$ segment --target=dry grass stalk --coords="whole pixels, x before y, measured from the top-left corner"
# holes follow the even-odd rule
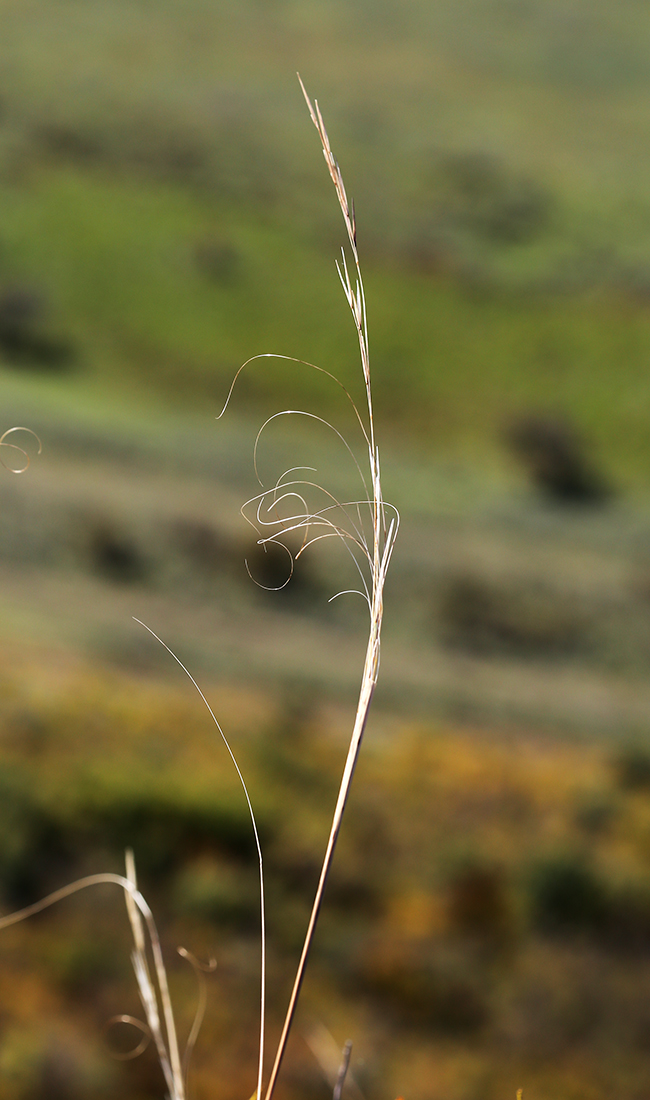
[[[350,402],[367,446],[371,491],[349,445],[338,430],[315,414],[290,410],[275,414],[262,426],[256,440],[254,455],[256,473],[258,443],[265,428],[280,415],[308,416],[331,429],[345,447],[360,476],[364,490],[363,499],[341,502],[314,481],[287,477],[301,468],[286,471],[273,486],[250,499],[242,510],[254,505],[253,526],[274,528],[270,535],[259,538],[262,546],[275,541],[287,551],[293,572],[293,555],[282,539],[294,531],[304,532],[298,555],[319,539],[337,536],[348,549],[361,578],[361,591],[369,607],[370,627],[354,724],[313,905],[278,1046],[264,1099],[271,1100],[286,1048],[343,817],[378,676],[384,587],[400,516],[382,497],[379,453],[375,439],[365,298],[358,256],[354,207],[348,200],[340,169],[335,159],[317,102],[312,103],[299,81],[320,140],[345,223],[355,273],[353,282],[344,248],[337,269],[357,332],[366,399],[366,418],[362,417],[349,394],[331,373],[315,366],[339,385]],[[132,1024],[145,1036],[130,1055],[140,1054],[150,1038],[155,1044],[170,1100],[185,1100],[189,1060],[200,1028],[205,1004],[203,971],[215,968],[213,962],[204,968],[185,948],[178,949],[194,969],[199,981],[199,1003],[183,1058],[180,1053],[168,983],[157,929],[149,906],[138,889],[133,854],[126,855],[126,876],[99,874],[80,879],[24,909],[0,919],[0,930],[24,919],[89,886],[111,883],[123,888],[134,943],[132,962],[146,1023],[127,1016],[114,1017],[112,1021]],[[181,666],[203,700],[221,736],[241,782],[251,818],[259,864],[261,931],[260,1039],[256,1088],[253,1097],[261,1100],[264,1066],[266,982],[265,898],[262,853],[251,800],[235,756],[208,701],[188,669],[153,630],[141,623]],[[346,1044],[335,1084],[335,1100],[339,1100],[349,1067],[351,1045]],[[26,451],[5,439],[16,427],[0,437],[0,445],[20,452],[26,462],[13,472],[21,472],[30,464]],[[307,506],[308,492],[317,491],[326,501],[319,509]],[[235,377],[221,415],[225,412],[242,366]],[[289,516],[280,514],[289,500],[291,504]],[[387,509],[393,514],[387,523]]]
[[[113,884],[123,888],[127,901],[127,909],[134,939],[132,963],[146,1019],[146,1026],[128,1017],[128,1022],[133,1023],[154,1041],[168,1091],[169,1100],[185,1100],[186,1090],[174,1018],[160,940],[151,909],[137,887],[132,853],[127,853],[127,877],[109,873],[101,873],[85,877],[54,892],[32,905],[0,919],[0,930],[33,916],[54,904],[88,887],[105,884]],[[154,981],[147,957],[147,937],[153,963]]]
[[[264,1100],[271,1100],[284,1054],[298,999],[332,861],[359,753],[379,670],[384,584],[394,545],[399,519],[395,510],[388,526],[382,494],[379,453],[375,440],[365,297],[357,247],[354,207],[348,200],[340,169],[333,155],[327,133],[317,101],[312,103],[299,76],[300,83],[313,122],[319,134],[325,159],[335,188],[346,227],[356,275],[353,286],[344,249],[341,262],[337,267],[344,291],[357,331],[367,404],[367,427],[362,428],[368,451],[372,495],[368,503],[371,522],[371,538],[368,543],[356,527],[353,541],[361,545],[370,569],[369,585],[366,589],[370,612],[370,629],[355,720],[314,901],[285,1019]],[[344,538],[347,532],[339,531]]]

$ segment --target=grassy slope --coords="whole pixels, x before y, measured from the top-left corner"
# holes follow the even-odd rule
[[[355,1039],[353,1069],[371,1095],[499,1099],[519,1084],[542,1097],[638,1097],[646,1074],[648,894],[647,890],[648,756],[613,761],[599,746],[573,746],[512,731],[476,731],[387,720],[377,724],[359,771],[286,1069],[282,1093],[294,1099],[327,1093],[303,1039],[317,1023]],[[174,998],[183,1034],[194,1010],[195,986],[171,946],[183,942],[204,958],[216,953],[219,967],[209,986],[209,1012],[195,1057],[197,1093],[212,1100],[245,1096],[254,1071],[257,968],[255,872],[246,812],[234,772],[199,701],[184,685],[155,686],[140,678],[23,650],[19,658],[2,650],[0,852],[4,905],[25,900],[89,866],[120,869],[122,846],[137,826],[136,852],[143,886],[163,930]],[[2,935],[0,1002],[5,1020],[0,1060],[3,1100],[54,1092],[44,1048],[60,1051],[60,1077],[81,1096],[160,1096],[153,1056],[109,1070],[105,1045],[95,1040],[113,1013],[139,1012],[128,964],[126,917],[121,899],[103,889],[80,897]],[[340,712],[314,704],[313,696],[254,696],[221,687],[209,690],[245,769],[263,831],[269,892],[271,1035],[277,1024],[304,922],[342,752]]]
[[[484,1],[374,6],[371,21],[366,4],[188,5],[106,2],[87,9],[70,0],[56,7],[34,0],[27,5],[2,4],[0,152],[0,270],[3,281],[44,287],[50,299],[49,326],[72,337],[79,350],[79,386],[116,394],[218,404],[234,368],[250,354],[270,350],[301,355],[353,379],[354,348],[330,261],[341,235],[333,232],[334,211],[291,71],[298,66],[326,106],[336,146],[362,213],[378,403],[385,416],[432,446],[486,461],[504,416],[525,406],[564,409],[574,417],[619,477],[643,485],[650,457],[645,428],[650,397],[645,375],[650,342],[644,268],[650,240],[650,208],[644,190],[650,155],[649,67],[644,59],[645,21],[638,3],[590,5],[589,12],[544,0],[508,4]],[[554,195],[552,218],[527,243],[507,244],[480,234],[449,213],[430,165],[453,152],[493,155],[508,181],[530,178]],[[269,362],[243,388],[248,399],[272,392],[281,400],[328,402],[311,375]],[[195,258],[204,246],[231,249],[224,269],[208,277]],[[434,238],[433,274],[419,272],[409,256],[428,234]]]
[[[415,426],[424,445],[487,462],[498,425],[510,410],[536,403],[570,410],[621,478],[643,485],[648,462],[646,361],[649,338],[647,308],[614,282],[646,254],[650,219],[643,191],[649,150],[644,5],[494,2],[333,3],[99,2],[0,1],[2,72],[0,278],[45,288],[52,331],[71,336],[80,351],[77,373],[59,378],[2,373],[4,411],[77,404],[103,425],[119,421],[125,451],[137,399],[151,415],[162,401],[212,415],[235,366],[249,354],[270,348],[307,356],[356,381],[354,348],[331,264],[337,239],[321,209],[331,204],[299,98],[286,75],[299,65],[324,104],[369,238],[368,280],[378,399],[384,421]],[[622,791],[601,751],[485,733],[393,728],[385,718],[387,736],[364,760],[306,1003],[340,1037],[363,1030],[354,1055],[367,1059],[367,1092],[458,1098],[511,1095],[518,1083],[540,1095],[637,1097],[645,1079],[648,790]],[[0,712],[8,855],[60,882],[69,863],[118,861],[125,811],[138,816],[168,857],[170,837],[157,835],[161,808],[176,824],[198,792],[228,786],[203,717],[180,687],[165,695],[117,674],[67,669],[22,645],[22,672],[5,652]],[[67,912],[9,935],[2,965],[12,1021],[0,1054],[6,1096],[50,1090],[43,1044],[80,1059],[61,1006],[95,1036],[113,1012],[131,1008],[121,989],[128,954],[115,948],[114,915],[98,901]],[[271,735],[246,742],[242,761],[252,767],[262,817],[287,813],[271,857],[278,954],[272,993],[279,998],[323,831],[314,793],[337,770],[339,715],[323,715],[220,687],[211,692],[230,731],[245,726]],[[218,943],[220,971],[197,1067],[202,1094],[229,1098],[251,1087],[254,947],[231,926],[252,908],[247,866],[231,868],[212,835],[192,839],[169,872],[169,943],[185,942],[207,957]],[[558,211],[547,233],[527,247],[503,248],[461,234],[441,272],[425,275],[402,263],[426,200],[422,166],[435,148],[494,151],[513,170],[537,175],[558,194]],[[537,927],[530,881],[539,860],[569,852],[581,872],[593,846],[597,905],[553,937]],[[269,363],[244,390],[247,399],[327,403],[309,375]],[[229,277],[208,281],[193,263],[195,246],[207,240],[232,245],[237,260]],[[462,913],[465,856],[488,881],[488,909]],[[593,289],[569,296],[523,292],[521,286],[554,280],[565,266]],[[159,1078],[142,1063],[127,1066],[123,1092],[156,1093]],[[305,1054],[288,1093],[316,1095],[320,1082]],[[91,854],[65,849],[81,822],[104,832]],[[113,615],[131,613],[134,594],[104,586],[103,599]],[[445,1032],[446,995],[462,1007],[459,1034]],[[193,993],[176,972],[184,1021],[190,1017]],[[64,852],[53,863],[46,844],[51,826]],[[553,665],[543,697],[555,699],[560,678]],[[429,470],[412,493],[431,499]],[[584,692],[594,709],[603,707],[590,679]],[[458,681],[471,680],[472,666],[461,656]],[[366,992],[350,996],[349,972]],[[476,996],[488,1019],[471,1016]],[[490,557],[489,539],[480,531],[480,551]],[[36,860],[28,842],[46,845]]]
[[[51,326],[73,337],[79,356],[77,379],[79,387],[139,394],[144,405],[149,393],[191,406],[208,398],[216,412],[236,368],[247,355],[271,350],[305,357],[335,371],[348,385],[356,386],[354,347],[333,272],[319,245],[296,238],[284,221],[269,222],[247,209],[196,197],[177,187],[59,169],[34,175],[26,188],[5,190],[0,218],[4,272],[21,282],[45,287],[51,300]],[[650,343],[650,319],[644,306],[605,292],[561,298],[510,296],[494,291],[476,294],[449,279],[435,279],[379,262],[367,266],[378,408],[387,420],[415,432],[431,447],[474,454],[491,450],[505,416],[526,407],[567,410],[600,447],[610,468],[627,480],[644,481],[650,457],[646,427],[650,401],[645,372]],[[299,402],[333,411],[339,408],[338,395],[309,372],[280,361],[268,361],[242,378],[243,396],[257,399],[274,393],[279,404]],[[236,267],[226,280],[207,282],[193,264],[193,252],[203,241],[224,241],[234,250]]]

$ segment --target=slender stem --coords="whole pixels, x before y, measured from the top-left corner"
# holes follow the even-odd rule
[[[381,609],[379,609],[379,619],[373,618],[373,624],[367,648],[365,665],[353,732],[347,756],[322,867],[299,962],[283,1027],[264,1100],[271,1100],[284,1055],[300,992],[328,877],[361,745],[376,681],[379,635],[381,624]]]
[[[342,1058],[333,1092],[333,1100],[341,1100],[342,1094],[349,1068],[352,1048],[352,1040],[347,1040],[343,1049]]]
[[[134,620],[152,635],[163,647],[177,663],[189,679],[198,693],[209,713],[219,733],[236,771],[246,800],[253,831],[258,861],[260,904],[261,946],[260,1011],[258,1066],[256,1092],[252,1095],[261,1097],[263,1072],[265,1043],[266,993],[266,911],[263,860],[259,833],[251,799],[242,773],[229,742],[211,706],[199,685],[188,669],[170,647],[146,624],[134,616]]]
[[[344,251],[338,271],[357,331],[368,408],[368,430],[363,432],[369,449],[369,461],[372,484],[371,510],[372,524],[372,555],[368,554],[371,571],[370,630],[355,720],[319,880],[283,1027],[264,1100],[271,1100],[284,1055],[300,992],[329,873],[360,750],[378,673],[381,628],[383,615],[383,588],[398,522],[392,522],[387,533],[383,529],[383,501],[381,487],[379,454],[375,442],[365,298],[356,241],[356,224],[353,207],[348,201],[341,173],[333,154],[317,101],[311,102],[299,76],[300,83],[312,119],[320,137],[325,158],[337,195],[346,226],[356,272],[356,289],[352,285]]]

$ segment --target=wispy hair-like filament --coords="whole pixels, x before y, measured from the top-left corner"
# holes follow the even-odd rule
[[[31,461],[29,454],[24,448],[13,442],[7,442],[7,437],[17,432],[23,432],[27,433],[35,438],[38,444],[37,454],[40,455],[42,451],[42,446],[41,441],[37,434],[30,428],[20,426],[16,426],[6,430],[0,437],[0,451],[7,449],[22,456],[22,465],[15,467],[6,463],[0,452],[0,462],[4,467],[13,473],[18,474],[24,473],[29,468]]]
[[[257,823],[249,792],[241,770],[228,740],[208,700],[195,678],[172,649],[146,624],[134,616],[134,621],[144,628],[169,654],[179,666],[191,682],[206,708],[219,734],[234,767],[244,794],[252,826],[258,861],[260,909],[261,955],[260,997],[260,1017],[256,1095],[261,1096],[264,1061],[266,1001],[266,917],[264,871],[261,845]],[[190,956],[188,952],[185,957],[191,962]]]
[[[127,858],[127,875],[123,876],[111,873],[103,873],[87,876],[52,893],[35,903],[0,919],[0,930],[20,922],[89,887],[105,884],[119,885],[133,904],[129,912],[134,940],[132,962],[148,1028],[156,1046],[170,1100],[185,1100],[186,1092],[175,1024],[160,940],[151,909],[136,885],[134,866]],[[155,984],[152,978],[146,955],[145,927],[153,962]]]
[[[399,524],[399,515],[395,509],[388,525],[382,492],[379,451],[375,440],[366,303],[359,261],[354,206],[348,199],[340,168],[334,157],[318,103],[311,101],[299,76],[300,83],[311,117],[320,137],[323,154],[334,185],[346,228],[355,272],[354,286],[344,249],[337,269],[357,333],[366,400],[368,429],[363,428],[362,417],[357,413],[367,448],[372,492],[364,502],[350,502],[356,509],[359,521],[356,537],[335,523],[331,524],[347,545],[349,537],[361,547],[370,572],[366,591],[370,613],[370,628],[355,719],[315,896],[283,1026],[264,1100],[271,1100],[277,1081],[301,988],[328,877],[360,749],[379,670],[381,629],[383,617],[383,590]],[[300,518],[305,526],[323,523],[323,514],[317,510]],[[371,530],[366,538],[362,516],[364,507],[368,510]]]

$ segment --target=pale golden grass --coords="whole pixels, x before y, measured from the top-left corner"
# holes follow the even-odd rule
[[[396,510],[388,523],[382,494],[379,451],[375,439],[365,296],[359,263],[354,208],[348,200],[340,169],[333,155],[318,103],[310,101],[301,80],[301,86],[314,124],[321,140],[323,152],[336,191],[346,228],[356,276],[353,285],[344,249],[338,271],[357,332],[367,405],[367,425],[358,417],[367,449],[372,492],[368,501],[347,503],[356,508],[359,524],[353,523],[352,532],[332,523],[321,511],[301,516],[306,539],[311,522],[335,528],[331,532],[360,548],[369,568],[369,580],[362,579],[370,613],[370,629],[354,725],[311,914],[277,1050],[266,1092],[266,1100],[272,1096],[284,1055],[330,870],[379,672],[384,584],[394,545],[399,519]],[[371,536],[367,541],[363,528],[361,506],[366,505],[370,514]]]
[[[271,1100],[284,1056],[361,745],[379,672],[384,585],[399,523],[398,512],[383,501],[379,451],[375,436],[365,295],[359,262],[354,208],[348,197],[317,102],[311,102],[300,80],[311,118],[316,127],[344,221],[352,263],[352,275],[344,248],[337,269],[357,333],[365,398],[365,415],[361,415],[346,390],[367,450],[368,480],[342,433],[316,414],[286,409],[267,420],[258,433],[254,454],[256,474],[258,440],[269,423],[285,415],[307,416],[331,429],[345,447],[360,476],[362,491],[358,499],[342,502],[315,481],[295,476],[306,468],[295,466],[243,506],[253,509],[253,526],[272,529],[258,541],[264,546],[272,542],[283,546],[288,555],[290,580],[294,558],[284,539],[296,531],[302,535],[298,555],[323,538],[337,537],[350,552],[362,586],[357,591],[368,602],[369,632],[356,714],[317,887],[284,1022],[265,1092],[265,1100]],[[123,889],[133,940],[132,963],[145,1021],[121,1014],[110,1021],[131,1024],[144,1035],[132,1053],[139,1054],[149,1039],[154,1043],[170,1100],[186,1100],[189,1063],[206,1004],[201,965],[187,949],[179,949],[196,972],[199,983],[199,1003],[183,1056],[181,1053],[161,945],[152,912],[138,888],[132,851],[126,853],[126,876],[107,873],[87,876],[0,920],[0,930],[21,921],[89,886],[112,883]],[[266,980],[266,940],[263,861],[257,826],[251,800],[239,764],[207,699],[189,670],[158,635],[141,623],[179,664],[199,694],[219,732],[241,782],[250,815],[258,857],[260,885],[261,938],[260,1033],[257,1078],[254,1096],[262,1100],[264,1073]],[[347,1043],[334,1082],[334,1100],[340,1100],[349,1065],[351,1045]],[[23,473],[29,465],[28,453],[5,437],[14,432],[28,429],[13,428],[0,437],[0,445],[22,455],[21,464],[10,468]],[[314,492],[319,499],[317,505],[309,505],[307,497]],[[221,415],[226,410],[239,369]],[[316,367],[335,381],[333,374]]]
[[[112,884],[123,888],[127,901],[127,910],[134,940],[132,963],[147,1025],[137,1024],[155,1043],[159,1060],[171,1100],[185,1100],[185,1084],[177,1035],[160,941],[152,912],[137,887],[134,862],[131,853],[127,852],[127,877],[108,873],[101,873],[84,877],[52,893],[34,904],[0,919],[0,930],[34,915],[79,891],[95,885]],[[147,939],[153,962],[153,977],[147,956]]]

